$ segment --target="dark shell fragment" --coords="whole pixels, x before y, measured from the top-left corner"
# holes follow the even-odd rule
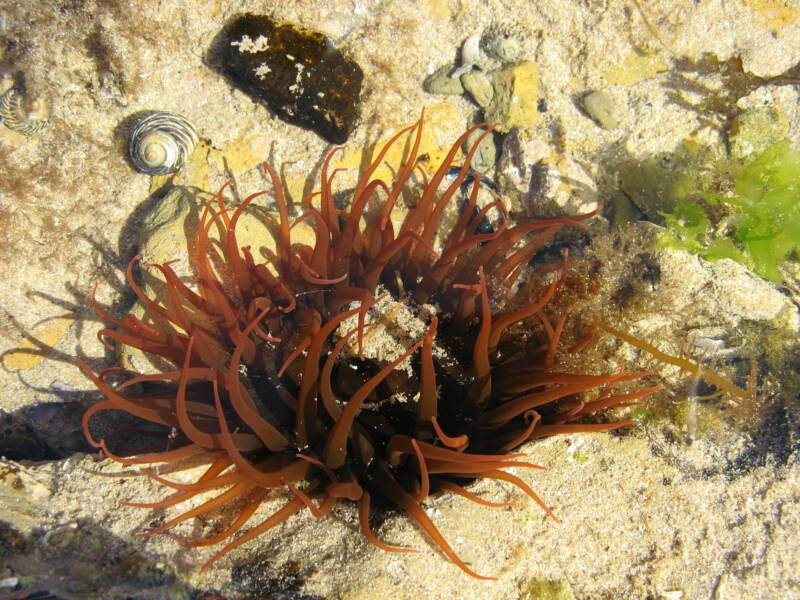
[[[237,87],[255,99],[264,101],[275,114],[287,122],[313,130],[326,140],[338,144],[346,141],[355,124],[363,76],[361,68],[352,60],[343,55],[324,34],[291,24],[278,24],[265,15],[245,14],[232,22],[221,34],[221,49],[222,68]]]

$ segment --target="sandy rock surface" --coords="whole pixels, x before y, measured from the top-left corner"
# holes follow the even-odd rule
[[[515,507],[492,510],[449,495],[426,502],[426,509],[464,559],[480,573],[499,577],[497,582],[474,581],[449,562],[404,515],[389,513],[378,532],[384,540],[421,549],[419,554],[393,555],[376,550],[358,532],[355,507],[343,507],[319,522],[304,512],[200,573],[197,568],[214,550],[187,550],[165,536],[133,537],[178,513],[123,506],[120,501],[155,502],[168,493],[136,470],[94,458],[80,434],[80,415],[100,397],[71,361],[78,356],[98,371],[116,360],[96,339],[103,325],[89,302],[95,285],[97,301],[117,317],[126,314],[135,300],[124,282],[124,268],[139,249],[141,229],[172,183],[214,194],[231,175],[239,199],[268,185],[258,165],[266,159],[278,169],[295,205],[312,190],[328,145],[314,133],[285,124],[231,85],[212,68],[207,52],[223,24],[238,13],[264,10],[264,2],[33,0],[0,6],[0,93],[22,80],[29,96],[43,104],[50,125],[28,138],[0,125],[0,383],[0,427],[8,460],[0,462],[0,597],[21,598],[43,589],[63,598],[464,598],[529,599],[540,582],[555,582],[579,599],[800,598],[797,364],[781,355],[797,338],[796,308],[778,288],[724,261],[711,266],[683,253],[663,258],[660,288],[679,319],[697,293],[707,294],[727,335],[734,325],[762,322],[782,331],[779,349],[769,346],[770,334],[760,330],[773,378],[771,409],[746,427],[694,428],[690,418],[677,438],[654,423],[615,435],[568,436],[527,445],[523,452],[550,470],[521,474],[563,521],[552,523],[528,498],[501,484],[482,482],[470,489],[494,502],[515,501]],[[603,0],[505,1],[310,0],[276,3],[272,15],[324,31],[360,64],[365,74],[361,120],[335,164],[352,170],[341,178],[345,189],[373,145],[427,112],[425,147],[433,163],[467,127],[479,120],[479,108],[465,95],[431,95],[421,87],[426,76],[457,59],[464,40],[496,23],[516,23],[525,57],[537,66],[540,98],[525,103],[539,113],[517,143],[547,158],[558,206],[585,207],[617,189],[613,173],[624,162],[670,151],[683,140],[722,145],[718,114],[708,107],[725,82],[721,73],[703,69],[711,53],[719,63],[740,56],[745,72],[764,78],[780,75],[800,63],[800,13],[793,3],[778,1]],[[135,114],[154,109],[182,113],[194,123],[201,137],[200,149],[174,178],[150,178],[134,171],[125,154],[126,136]],[[800,96],[797,85],[767,85],[738,99],[739,107],[773,105],[785,116],[790,138],[800,142]],[[603,129],[584,112],[582,97],[602,89],[614,104],[617,127]],[[179,534],[200,535],[216,517],[181,524]],[[263,519],[281,506],[279,497],[258,509]],[[630,351],[631,369],[643,368],[644,358]],[[518,215],[537,216],[531,206],[517,205]],[[530,184],[531,172],[518,172],[516,181]]]

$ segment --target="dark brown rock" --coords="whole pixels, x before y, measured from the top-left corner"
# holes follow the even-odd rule
[[[237,87],[255,99],[265,102],[274,113],[287,122],[313,130],[326,140],[335,143],[344,143],[355,125],[363,76],[363,72],[355,62],[342,54],[324,34],[291,24],[277,23],[267,16],[247,14],[236,19],[222,32],[220,42],[222,69]]]

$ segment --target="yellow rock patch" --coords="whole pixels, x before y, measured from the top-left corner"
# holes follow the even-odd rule
[[[744,0],[746,5],[764,21],[767,26],[771,28],[780,28],[795,22],[797,18],[797,8],[779,0]]]
[[[540,117],[537,105],[539,97],[539,76],[537,66],[532,61],[524,61],[518,64],[503,69],[494,73],[493,79],[494,85],[494,97],[485,114],[487,123],[499,123],[497,131],[504,133],[515,127],[530,130],[538,123]]]
[[[39,324],[28,334],[25,340],[18,344],[16,348],[3,356],[3,364],[6,369],[15,370],[26,370],[37,366],[64,336],[74,321],[70,318],[54,318]]]
[[[183,184],[211,191],[212,165],[220,165],[224,163],[229,171],[234,174],[245,172],[260,164],[269,153],[269,139],[259,134],[228,143],[224,149],[216,149],[201,140],[196,149],[188,159],[187,164],[178,174]],[[426,107],[422,136],[418,153],[420,167],[431,173],[441,164],[455,139],[453,131],[460,129],[453,124],[460,124],[463,118],[456,106],[448,102]],[[332,160],[331,169],[344,169],[351,172],[358,172],[375,157],[394,133],[394,130],[384,138],[365,147],[353,144],[345,145]],[[398,140],[389,150],[373,176],[388,182],[392,181],[407,156],[413,143],[415,132],[411,132]],[[301,199],[308,183],[307,175],[295,175],[287,174],[284,182],[287,198]],[[162,188],[172,175],[151,177],[151,193]],[[462,154],[460,149],[454,158],[457,165]],[[314,181],[314,190],[319,190],[319,181]]]
[[[429,0],[427,3],[427,7],[428,13],[431,18],[443,19],[447,19],[451,18],[452,14],[446,0]]]
[[[609,83],[628,86],[653,77],[662,72],[668,70],[668,66],[662,58],[656,55],[641,55],[634,52],[630,51],[624,60],[620,62],[612,64],[602,71],[602,75]]]
[[[452,134],[454,122],[461,123],[462,117],[453,104],[443,103],[426,108],[418,157],[426,157],[417,163],[431,174],[441,164],[455,139]],[[332,167],[358,171],[365,164],[370,164],[394,133],[367,147],[347,146],[336,156]],[[379,178],[387,182],[392,181],[410,150],[416,132],[414,131],[399,139],[389,150],[371,178]],[[460,149],[455,160],[460,159]]]

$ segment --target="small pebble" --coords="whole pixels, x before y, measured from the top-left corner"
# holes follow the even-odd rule
[[[494,96],[494,89],[490,79],[484,72],[476,71],[477,72],[466,73],[461,76],[460,80],[464,88],[481,108],[487,108],[491,103]]]
[[[496,150],[493,135],[489,134],[480,142],[474,155],[471,162],[472,168],[479,173],[485,174],[494,168],[496,160]],[[468,138],[464,145],[465,153],[476,142],[479,137],[486,132],[482,129],[473,132]]]
[[[434,94],[459,95],[464,94],[464,88],[459,77],[454,78],[450,76],[453,66],[449,64],[441,67],[432,74],[427,77],[423,83],[423,88],[426,92]]]
[[[614,102],[609,94],[602,90],[598,90],[590,93],[584,97],[583,104],[586,111],[593,120],[601,127],[609,130],[619,127],[619,121],[617,117]]]
[[[480,34],[474,34],[465,40],[462,46],[461,55],[461,59],[462,65],[480,65],[480,40],[481,38]]]
[[[0,588],[7,588],[16,587],[18,583],[18,577],[7,577],[9,578],[0,579]]]

